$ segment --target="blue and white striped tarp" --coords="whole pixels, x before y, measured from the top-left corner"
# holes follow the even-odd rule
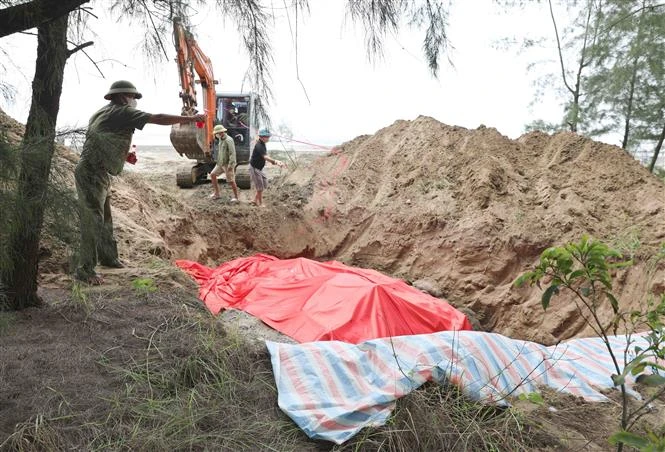
[[[536,343],[511,339],[498,334],[467,331],[450,332],[376,339],[356,345],[337,341],[324,341],[299,344],[286,344],[267,341],[278,391],[278,404],[310,438],[326,440],[341,444],[366,426],[384,424],[392,412],[396,400],[430,380],[447,380],[457,385],[470,397],[490,403],[507,404],[506,397],[538,391],[539,387],[545,386],[592,401],[607,400],[600,390],[614,387],[610,376],[617,372],[601,338],[576,339],[548,347]],[[622,362],[627,340],[625,336],[611,337],[611,345],[617,359]],[[633,335],[630,350],[636,345],[646,346],[645,338]]]

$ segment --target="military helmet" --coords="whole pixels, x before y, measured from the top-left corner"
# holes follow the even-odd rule
[[[103,99],[110,100],[113,94],[134,94],[135,98],[138,99],[142,98],[142,95],[131,82],[124,80],[120,80],[113,83],[107,93]]]
[[[213,134],[222,133],[227,131],[227,130],[223,125],[219,124],[217,125],[215,125],[213,129]]]
[[[258,134],[259,137],[269,137],[271,136],[271,132],[267,129],[261,129]]]

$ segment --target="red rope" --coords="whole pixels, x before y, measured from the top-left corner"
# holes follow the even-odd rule
[[[334,148],[334,147],[325,146],[297,140],[290,138],[284,137],[277,135],[274,134],[271,136],[282,139],[286,141],[290,141],[299,143],[304,144],[315,147],[330,150]]]

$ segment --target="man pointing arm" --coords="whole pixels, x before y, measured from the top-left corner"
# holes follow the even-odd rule
[[[117,175],[121,173],[128,156],[133,135],[135,130],[142,130],[147,123],[162,125],[205,121],[205,115],[186,116],[165,114],[152,114],[137,109],[137,100],[143,96],[130,81],[121,80],[113,83],[104,98],[110,102],[92,115],[90,119],[81,157],[74,172],[80,208],[80,244],[77,268],[73,274],[76,279],[91,284],[102,284],[102,279],[95,272],[96,263],[109,267],[118,268],[123,266],[118,257],[117,245],[113,235],[113,228],[110,203],[110,175]]]

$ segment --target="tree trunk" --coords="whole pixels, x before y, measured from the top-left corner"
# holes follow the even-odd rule
[[[39,259],[39,245],[44,214],[44,203],[55,145],[55,130],[63,81],[65,64],[68,56],[67,41],[68,14],[38,26],[38,42],[36,66],[32,87],[32,102],[21,147],[21,166],[17,189],[16,205],[10,214],[13,218],[8,244],[9,255],[14,267],[2,272],[2,280],[10,309],[17,310],[40,304],[40,300],[37,294],[37,282]]]
[[[653,173],[653,171],[659,155],[659,153],[665,140],[665,126],[664,126],[653,154],[653,156],[649,166],[649,171]]]
[[[643,9],[642,10],[638,24],[637,34],[631,45],[634,55],[632,63],[632,71],[631,80],[629,86],[629,94],[628,103],[626,111],[626,116],[624,122],[624,134],[622,142],[622,149],[627,150],[628,146],[629,138],[631,131],[631,122],[633,118],[633,109],[635,101],[635,92],[637,84],[638,66],[639,60],[641,53],[636,48],[642,44],[643,25],[643,21],[645,14],[645,10]],[[642,1],[642,8],[646,6],[645,1]]]
[[[631,81],[629,85],[629,92],[628,103],[626,111],[626,115],[624,119],[624,131],[622,143],[622,149],[627,150],[629,138],[631,130],[630,125],[631,125],[633,108],[638,68],[637,67],[637,56],[633,60],[632,72]]]

